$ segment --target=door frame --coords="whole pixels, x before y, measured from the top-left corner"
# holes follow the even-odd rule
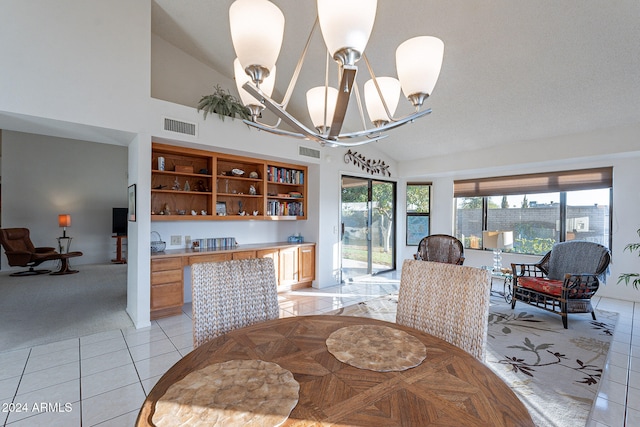
[[[364,276],[371,275],[371,276],[396,270],[397,266],[396,260],[397,252],[397,239],[398,225],[397,208],[398,190],[397,181],[383,179],[367,176],[362,176],[346,173],[341,173],[340,180],[340,192],[339,215],[340,231],[339,229],[340,265],[340,282],[345,283],[343,263],[343,247],[344,229],[342,191],[344,187],[343,182],[345,178],[359,180],[366,182],[368,194],[367,201],[368,208],[367,213],[367,272]],[[389,241],[391,252],[391,266],[387,269],[377,271],[373,271],[371,235],[372,231],[372,218],[373,210],[372,206],[373,192],[373,186],[375,182],[390,184],[392,188],[393,201],[392,202],[392,227]]]

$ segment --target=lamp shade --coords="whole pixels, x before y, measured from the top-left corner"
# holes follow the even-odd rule
[[[307,101],[307,105],[313,125],[317,128],[324,128],[326,123],[326,127],[330,126],[333,120],[333,116],[335,109],[336,102],[338,94],[338,90],[332,87],[319,86],[311,89],[306,93]],[[325,121],[325,93],[326,97],[326,122]]]
[[[353,49],[362,55],[368,42],[375,19],[377,7],[377,0],[317,0],[317,6],[319,23],[326,46],[331,55],[335,56],[336,52],[346,48]]]
[[[403,92],[408,99],[411,95],[422,94],[431,95],[439,76],[443,60],[444,48],[444,43],[439,38],[428,36],[420,36],[408,40],[402,43],[396,50],[396,62],[397,74],[401,84]]]
[[[235,79],[238,91],[243,104],[246,106],[251,105],[262,105],[259,101],[245,90],[241,87],[247,82],[251,80],[249,76],[245,71],[237,57],[234,61],[234,71]],[[261,92],[270,97],[273,91],[275,82],[276,68],[275,64],[269,75],[260,85]]]
[[[71,224],[71,216],[68,214],[60,214],[58,217],[59,227],[69,227]]]
[[[284,16],[279,8],[269,1],[265,0],[237,0],[230,6],[229,13],[232,42],[237,56],[244,69],[254,64],[270,70],[274,67],[280,51],[283,38],[285,21]]]
[[[375,85],[375,82],[371,79],[364,84],[366,110],[372,123],[382,122],[386,123],[390,121]],[[377,77],[376,79],[384,100],[389,110],[389,112],[393,117],[398,104],[401,87],[399,81],[392,77]]]
[[[509,249],[513,247],[513,231],[483,231],[483,248],[494,249]]]

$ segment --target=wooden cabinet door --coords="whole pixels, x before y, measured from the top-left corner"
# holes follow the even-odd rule
[[[280,249],[279,254],[279,286],[290,286],[298,282],[298,266],[299,262],[298,257],[298,247],[292,247],[288,248]]]
[[[299,282],[312,282],[315,278],[315,250],[314,246],[308,245],[310,246],[301,246],[299,249]]]
[[[278,286],[280,281],[279,269],[280,271],[279,260],[279,249],[265,249],[263,250],[256,250],[256,258],[264,258],[268,257],[273,259],[274,266],[276,279]]]
[[[240,251],[238,252],[233,252],[232,257],[233,260],[251,259],[256,258],[256,251]]]
[[[207,253],[200,255],[193,255],[189,257],[189,266],[195,263],[216,262],[227,261],[232,259],[232,255],[229,251],[224,253]]]
[[[181,257],[171,257],[167,258],[152,259],[151,262],[150,315],[152,320],[162,317],[176,315],[181,313],[184,301],[183,294],[183,266]]]

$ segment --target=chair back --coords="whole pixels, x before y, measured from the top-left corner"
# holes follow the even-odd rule
[[[32,260],[32,256],[36,251],[34,246],[30,239],[30,233],[28,228],[5,228],[0,230],[0,242],[5,251],[9,266],[25,266]]]
[[[30,239],[30,233],[28,228],[6,228],[0,230],[0,241],[5,250],[5,251],[16,252],[28,252],[32,253],[35,252],[35,248]]]
[[[419,244],[415,259],[436,262],[462,265],[464,261],[464,248],[462,242],[453,236],[441,234],[434,234],[423,238]]]
[[[597,243],[586,241],[575,240],[555,244],[550,253],[548,261],[548,278],[555,280],[564,280],[566,274],[595,274],[599,276],[599,280],[604,281],[606,275],[606,271],[610,262],[610,251],[604,246]]]
[[[209,340],[232,330],[279,317],[279,311],[275,270],[273,259],[269,258],[236,260],[193,264],[191,269],[192,281],[192,314],[194,345],[196,347]]]
[[[405,260],[402,269],[396,318],[397,323],[426,332],[444,340],[468,352],[481,361],[485,358],[486,351],[491,280],[490,271],[472,267],[414,260]]]

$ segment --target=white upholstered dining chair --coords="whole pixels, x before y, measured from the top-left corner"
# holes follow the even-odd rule
[[[232,330],[279,317],[279,311],[274,263],[272,258],[258,258],[254,259],[234,260],[218,262],[198,263],[192,265],[192,315],[194,348],[209,340]]]
[[[423,331],[442,339],[468,352],[478,359],[484,361],[486,350],[491,280],[490,271],[477,268],[443,263],[414,260],[405,260],[402,269],[396,319],[397,323]]]

